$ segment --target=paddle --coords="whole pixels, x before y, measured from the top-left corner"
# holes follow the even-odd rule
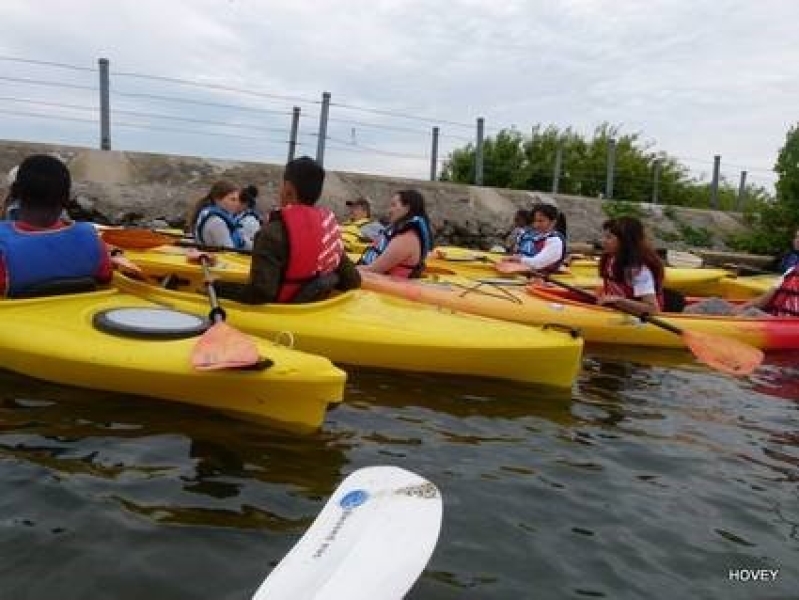
[[[657,317],[626,308],[620,305],[605,305],[609,308],[638,317],[642,321],[664,329],[682,337],[683,341],[699,361],[720,371],[733,375],[740,376],[749,375],[762,363],[764,356],[762,351],[750,345],[730,337],[683,329]],[[548,274],[534,273],[539,277],[550,283],[568,290],[596,303],[598,299],[595,295],[587,291],[552,278]]]
[[[442,512],[442,498],[436,486],[415,473],[394,466],[377,466],[359,469],[347,477],[334,492],[310,528],[264,581],[251,600],[399,600],[406,594],[425,567],[435,547],[441,526]]]
[[[209,270],[210,259],[205,255],[199,255],[199,261],[202,267],[211,309],[209,315],[212,326],[201,335],[192,352],[191,363],[194,368],[200,370],[208,370],[247,367],[257,365],[260,360],[258,350],[252,339],[225,322],[226,315],[224,311],[219,305],[212,276]]]
[[[209,246],[197,243],[191,240],[157,232],[149,229],[139,228],[103,229],[100,234],[106,243],[126,249],[137,250],[146,250],[168,245],[194,248],[208,252],[231,252],[251,256],[251,251],[221,246]]]

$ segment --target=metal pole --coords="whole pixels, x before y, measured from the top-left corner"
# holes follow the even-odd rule
[[[109,88],[109,60],[101,57],[98,61],[99,69],[100,91],[100,121],[101,135],[100,146],[102,150],[111,150],[110,127],[110,111]]]
[[[481,117],[477,119],[477,140],[475,158],[475,185],[483,185],[483,146],[484,124],[484,119]]]
[[[606,186],[605,195],[606,199],[611,199],[613,197],[615,162],[616,140],[612,138],[608,139],[607,158],[607,163]]]
[[[740,180],[737,199],[737,205],[736,207],[738,211],[742,211],[746,192],[746,187],[747,171],[743,170],[740,174]]]
[[[559,143],[556,148],[555,161],[554,165],[552,185],[551,192],[553,194],[557,194],[559,189],[559,181],[561,172],[562,162],[563,146]]]
[[[299,124],[301,108],[296,106],[293,109],[288,154],[288,162],[292,161],[295,157]]]
[[[431,152],[430,175],[430,181],[436,181],[437,177],[438,148],[439,138],[439,127],[432,127],[432,147]]]
[[[714,158],[713,174],[711,183],[710,194],[710,203],[713,210],[718,210],[718,191],[720,168],[721,155],[715,155]]]
[[[324,161],[325,143],[326,139],[328,119],[331,95],[331,92],[323,92],[322,97],[322,107],[320,112],[319,131],[317,151],[316,162],[323,167]]]
[[[655,159],[653,162],[653,185],[652,200],[652,204],[658,204],[659,196],[659,181],[660,175],[661,163],[659,159]]]

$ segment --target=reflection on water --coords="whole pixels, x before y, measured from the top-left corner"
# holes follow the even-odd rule
[[[736,380],[695,364],[687,353],[589,348],[580,378],[572,394],[528,386],[475,379],[380,372],[351,372],[345,403],[330,413],[323,431],[309,436],[293,436],[179,404],[63,388],[0,372],[0,556],[0,598],[30,599],[111,597],[116,598],[249,598],[261,579],[298,538],[345,474],[368,464],[394,464],[420,472],[440,486],[446,505],[440,546],[409,599],[562,598],[795,598],[799,583],[799,404],[795,393],[797,354],[768,356],[767,364],[752,380]],[[729,569],[780,569],[776,583],[746,584],[729,580]]]

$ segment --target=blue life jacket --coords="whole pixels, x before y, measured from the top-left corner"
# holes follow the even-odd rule
[[[427,220],[417,215],[395,225],[391,225],[383,229],[373,244],[365,250],[357,263],[365,265],[373,263],[386,249],[393,238],[407,231],[414,231],[419,238],[421,246],[420,259],[416,265],[397,265],[389,274],[414,278],[420,277],[425,265],[425,259],[428,253],[432,250],[433,244],[431,229]]]
[[[799,251],[793,250],[783,258],[780,267],[780,272],[784,273],[798,264],[799,264]]]
[[[240,222],[236,215],[234,215],[215,205],[203,208],[199,213],[194,229],[195,240],[201,245],[205,245],[203,234],[203,230],[208,220],[213,216],[220,217],[228,228],[229,233],[235,249],[240,249],[244,248],[245,242],[241,235],[240,228]]]
[[[256,219],[260,224],[263,224],[263,220],[260,214],[256,211],[252,209],[248,208],[234,216],[234,221],[239,228],[242,222],[248,217],[252,217]]]
[[[87,223],[73,223],[63,229],[36,231],[19,231],[11,221],[0,221],[0,252],[5,262],[7,282],[6,296],[16,296],[35,286],[57,280],[95,277],[102,263],[104,249],[93,226]]]
[[[562,233],[556,230],[551,231],[543,234],[538,233],[531,229],[526,229],[520,235],[518,239],[518,249],[520,254],[528,257],[532,257],[538,254],[544,247],[547,239],[555,237],[560,238],[562,242],[562,250],[560,258],[554,263],[546,267],[544,271],[555,271],[562,265],[567,253],[567,243],[566,239]]]

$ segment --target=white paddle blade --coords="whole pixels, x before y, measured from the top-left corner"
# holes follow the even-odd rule
[[[403,598],[424,569],[434,550],[440,531],[442,515],[441,495],[435,485],[415,473],[393,466],[376,466],[357,470],[342,482],[306,533],[270,574],[253,596],[253,600],[396,600]]]

